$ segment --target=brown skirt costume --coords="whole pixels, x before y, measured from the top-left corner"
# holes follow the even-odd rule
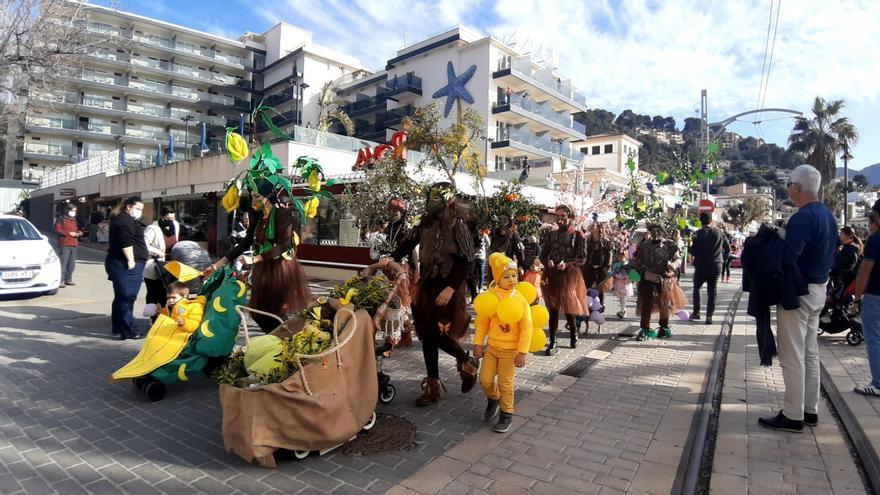
[[[438,306],[435,302],[438,295],[446,288],[446,284],[441,280],[430,280],[416,284],[413,292],[414,296],[412,310],[416,333],[420,340],[425,340],[425,332],[435,331],[439,330],[456,340],[461,339],[468,331],[471,317],[468,312],[465,297],[466,289],[464,285],[456,289],[450,301],[444,306]]]
[[[689,303],[685,294],[674,277],[663,277],[661,283],[653,283],[647,282],[639,285],[639,295],[641,298],[643,289],[650,288],[652,300],[652,313],[658,313],[662,306],[668,309],[670,313],[675,313],[680,309],[689,307]],[[638,315],[642,314],[637,304],[636,313]]]
[[[570,267],[563,271],[559,271],[555,269],[549,269],[544,272],[546,282],[542,292],[547,307],[557,309],[562,313],[581,316],[589,315],[589,310],[587,306],[587,291],[581,271],[576,268]]]
[[[273,314],[285,319],[290,315],[307,307],[311,301],[311,296],[306,276],[298,259],[294,258],[289,260],[278,258],[257,263],[253,266],[251,278],[251,294],[250,307]],[[271,318],[255,314],[251,316],[264,332],[269,332],[278,326],[278,322]]]

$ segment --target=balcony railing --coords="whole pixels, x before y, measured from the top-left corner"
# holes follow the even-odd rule
[[[539,136],[524,129],[512,128],[498,128],[496,134],[496,141],[512,141],[567,158],[571,160],[582,161],[586,158],[582,152],[573,152],[567,141],[555,141],[543,136]]]
[[[24,146],[24,153],[33,153],[46,155],[63,156],[70,156],[73,152],[72,146],[67,146],[55,144],[50,144],[27,142]]]
[[[154,140],[161,141],[167,141],[169,136],[165,132],[159,131],[153,131],[134,128],[129,128],[125,130],[125,135],[128,136],[137,138]]]
[[[387,94],[397,94],[407,92],[411,92],[420,95],[422,94],[422,79],[414,74],[407,73],[402,76],[396,75],[387,81]]]
[[[360,99],[344,105],[342,109],[350,116],[366,113],[372,111],[384,109],[386,103],[388,98],[386,94],[381,94],[376,96]]]
[[[95,123],[89,122],[90,123],[81,122],[71,119],[48,117],[32,117],[27,119],[27,124],[31,126],[89,132],[101,134],[117,134],[121,127],[108,124]]]
[[[553,110],[549,102],[539,103],[534,101],[529,97],[519,93],[513,93],[498,101],[493,102],[493,108],[498,108],[508,105],[519,108],[542,118],[577,132],[584,135],[586,130],[585,125],[572,120],[569,114],[560,113]]]
[[[581,105],[586,106],[586,98],[581,94],[574,90],[569,81],[563,80],[550,69],[540,70],[533,69],[531,58],[527,56],[514,58],[506,57],[499,58],[498,71],[509,69],[518,76],[527,80],[543,90],[552,93],[558,94]]]

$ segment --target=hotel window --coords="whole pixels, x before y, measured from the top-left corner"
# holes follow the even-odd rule
[[[604,153],[613,153],[613,145],[611,144],[606,144],[604,147]]]
[[[598,146],[593,146],[592,149],[591,153],[592,155],[596,155],[600,154],[600,146],[596,145]]]

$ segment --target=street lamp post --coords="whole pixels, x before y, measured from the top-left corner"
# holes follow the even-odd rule
[[[843,146],[844,174],[844,190],[843,213],[843,221],[844,225],[848,225],[848,195],[849,191],[848,170],[848,161],[851,157],[848,150],[848,143],[844,141]]]
[[[301,118],[304,111],[304,102],[302,101],[305,89],[306,89],[310,86],[308,84],[303,82],[298,85],[300,89],[299,92],[299,96],[298,100],[294,102],[295,105],[299,110],[296,115],[294,126],[294,133],[293,135],[295,141],[296,139],[296,128],[300,123]],[[300,104],[303,106],[300,108]]]
[[[187,159],[189,159],[190,151],[188,143],[188,130],[189,122],[195,118],[191,115],[187,115],[180,118],[185,124],[185,155]]]

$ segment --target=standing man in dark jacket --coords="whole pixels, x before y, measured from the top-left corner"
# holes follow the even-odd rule
[[[758,423],[768,428],[801,433],[804,424],[814,427],[818,421],[817,415],[820,385],[820,374],[817,336],[820,314],[826,299],[826,287],[834,260],[838,239],[836,220],[826,206],[819,200],[818,195],[821,184],[821,175],[817,169],[807,164],[796,167],[792,172],[787,193],[799,209],[789,220],[785,235],[786,257],[797,265],[808,286],[808,294],[798,297],[799,307],[795,309],[777,308],[777,338],[779,362],[782,368],[785,390],[783,409],[776,416],[760,418]]]
[[[59,256],[61,261],[62,276],[60,287],[62,288],[68,285],[73,286],[72,276],[75,269],[77,248],[79,239],[83,234],[78,227],[76,217],[77,209],[76,205],[72,203],[68,203],[65,208],[65,213],[56,222],[55,227],[55,231],[58,237]]]
[[[714,313],[717,290],[717,284],[721,271],[723,260],[723,252],[731,250],[725,234],[719,229],[711,226],[712,216],[711,212],[701,212],[699,216],[702,227],[694,236],[691,248],[691,254],[694,259],[693,300],[694,310],[690,319],[695,321],[700,319],[700,311],[701,307],[700,294],[703,284],[707,284],[706,324],[712,324],[712,318]]]
[[[144,234],[144,225],[140,222],[144,206],[140,197],[133,196],[126,199],[117,210],[110,223],[108,250],[105,261],[105,270],[113,285],[114,297],[111,308],[112,332],[119,335],[121,340],[141,338],[132,313],[134,304],[143,281],[143,272],[145,264],[149,257]]]

